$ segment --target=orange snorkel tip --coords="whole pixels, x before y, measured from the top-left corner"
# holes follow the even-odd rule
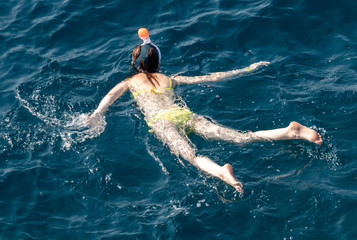
[[[138,35],[140,39],[144,39],[148,37],[149,35],[149,33],[147,29],[145,28],[140,28],[138,31]]]

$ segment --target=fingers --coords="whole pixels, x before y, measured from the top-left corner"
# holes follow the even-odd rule
[[[92,119],[92,116],[87,115],[86,118],[87,119],[85,123],[87,127],[90,127]]]
[[[260,64],[261,65],[267,66],[271,63],[267,61],[266,61],[261,61]]]
[[[97,126],[99,121],[98,116],[97,116],[93,114],[91,116],[87,116],[87,118],[86,123],[87,127],[92,128]]]
[[[270,62],[264,61],[259,61],[261,62],[254,63],[249,66],[249,69],[252,70],[253,70],[260,66],[267,66],[271,63]]]

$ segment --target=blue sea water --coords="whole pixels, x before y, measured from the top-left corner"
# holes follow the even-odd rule
[[[357,2],[344,0],[270,0],[172,1],[94,0],[12,1],[0,2],[0,239],[357,239],[356,217],[357,213],[357,93]],[[221,164],[232,163],[236,177],[245,184],[245,194],[237,197],[232,188],[186,164],[182,166],[177,158],[150,133],[140,112],[128,93],[114,103],[106,115],[106,125],[103,133],[90,131],[84,125],[86,116],[94,110],[103,96],[130,73],[131,50],[140,42],[136,34],[138,27],[148,27],[152,39],[162,52],[162,73],[192,76],[241,68],[258,61],[270,61],[271,65],[253,73],[209,84],[179,86],[176,91],[194,112],[210,117],[219,123],[236,129],[253,131],[284,127],[294,120],[313,128],[321,134],[325,143],[320,147],[303,141],[262,142],[240,145],[217,141],[207,141],[195,135],[190,136],[199,154],[208,156]]]

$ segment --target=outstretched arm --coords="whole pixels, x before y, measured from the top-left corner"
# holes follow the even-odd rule
[[[184,76],[171,76],[171,78],[175,80],[178,83],[192,84],[197,83],[208,82],[219,81],[225,78],[233,76],[252,71],[260,66],[266,66],[270,63],[265,61],[259,61],[261,62],[254,63],[252,64],[248,67],[242,69],[238,69],[225,72],[218,72],[207,74],[208,75],[190,77]]]
[[[109,92],[101,101],[98,107],[97,108],[88,119],[87,124],[92,126],[93,127],[97,126],[99,122],[100,118],[100,117],[115,100],[119,98],[124,92],[128,90],[128,83],[126,79],[118,84],[112,89]]]

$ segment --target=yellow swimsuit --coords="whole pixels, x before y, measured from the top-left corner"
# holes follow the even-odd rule
[[[190,110],[181,107],[178,107],[174,108],[162,110],[161,110],[154,115],[151,119],[151,120],[147,122],[149,127],[151,127],[152,123],[160,119],[165,119],[170,121],[176,125],[178,127],[186,127],[186,122],[190,120],[193,114]],[[147,92],[152,93],[161,94],[166,90],[174,90],[172,86],[172,81],[169,77],[170,85],[168,88],[160,89],[156,89],[152,86],[150,90],[146,89],[144,89],[140,90],[140,88],[136,82],[132,79],[131,80],[137,87],[139,90],[135,92],[132,92],[132,96],[135,97],[142,93]]]

